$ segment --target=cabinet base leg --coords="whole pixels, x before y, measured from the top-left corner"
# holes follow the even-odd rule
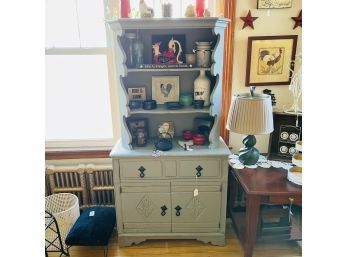
[[[133,244],[138,244],[142,242],[146,241],[146,238],[142,237],[128,237],[118,236],[118,243],[119,247],[123,247],[130,246]]]
[[[196,239],[205,243],[211,243],[212,245],[221,246],[225,246],[225,235],[221,236],[201,236],[196,238]]]

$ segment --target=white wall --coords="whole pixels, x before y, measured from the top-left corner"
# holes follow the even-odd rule
[[[248,37],[253,36],[266,36],[289,35],[298,35],[297,49],[296,53],[302,52],[302,29],[300,26],[293,30],[294,22],[291,18],[297,16],[302,8],[302,0],[292,0],[292,7],[287,9],[273,9],[271,10],[257,9],[257,0],[237,0],[236,9],[236,14],[234,42],[234,52],[232,88],[232,95],[239,93],[248,92],[249,88],[245,87],[246,65],[247,45]],[[271,89],[275,95],[277,103],[275,107],[282,109],[284,105],[292,105],[292,96],[286,84],[282,86],[260,86],[256,88],[256,92],[260,92],[266,88]],[[244,135],[234,133],[230,133],[230,144],[233,152],[238,152],[243,145],[242,142]],[[268,152],[268,145],[269,135],[258,135],[256,147],[262,153]],[[239,18],[242,16],[246,16],[249,10],[251,10],[251,15],[259,18],[254,21],[254,30],[248,26],[242,30],[244,22]]]

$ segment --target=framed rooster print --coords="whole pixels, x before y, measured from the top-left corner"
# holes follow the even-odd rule
[[[297,35],[286,35],[282,36],[268,36],[248,37],[247,57],[246,74],[245,86],[261,86],[284,85],[289,85],[291,80],[292,72],[294,69],[294,61],[296,52],[297,40]]]
[[[178,76],[153,76],[152,79],[152,100],[156,100],[157,104],[164,104],[167,102],[178,102],[179,100],[179,81],[180,77]]]

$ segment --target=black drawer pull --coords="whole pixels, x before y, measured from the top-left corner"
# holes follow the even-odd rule
[[[180,214],[180,210],[182,209],[179,205],[175,207],[176,212],[176,216],[180,216],[181,212]]]
[[[161,207],[161,211],[162,209],[161,215],[163,216],[167,215],[166,214],[167,207],[164,205],[162,206]]]
[[[202,175],[201,172],[203,169],[199,164],[195,169],[196,169],[197,173],[196,171],[196,176],[199,177]]]
[[[145,176],[144,172],[146,169],[142,166],[137,169],[141,172],[140,173],[139,175],[141,179],[142,178]]]

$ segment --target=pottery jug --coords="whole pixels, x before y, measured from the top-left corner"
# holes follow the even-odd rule
[[[210,82],[209,78],[205,75],[205,71],[202,69],[200,72],[199,76],[194,80],[194,100],[204,100],[204,106],[209,106],[210,104]]]
[[[197,67],[210,67],[211,63],[211,42],[196,42],[196,49],[192,50],[196,53],[196,63]]]

